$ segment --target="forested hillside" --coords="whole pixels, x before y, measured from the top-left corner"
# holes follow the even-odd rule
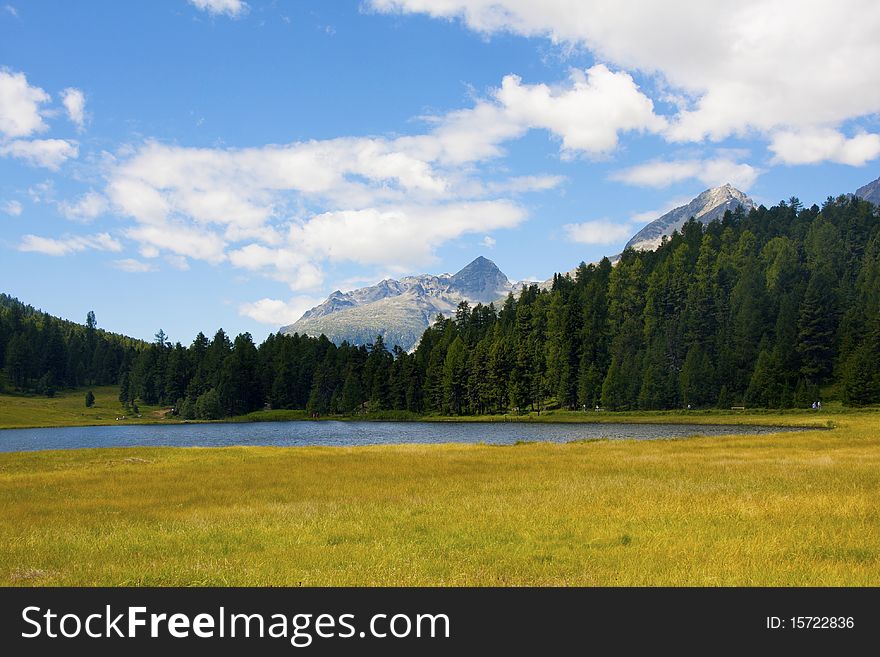
[[[270,404],[274,408],[304,408],[319,414],[385,410],[462,414],[560,407],[564,408],[651,409],[718,406],[781,407],[810,405],[830,383],[845,403],[855,405],[880,401],[880,223],[873,205],[850,196],[803,209],[796,199],[772,207],[728,214],[706,226],[692,221],[654,252],[626,251],[618,264],[581,265],[574,278],[557,276],[550,292],[531,286],[499,307],[461,304],[454,318],[438,318],[413,353],[389,352],[380,340],[368,347],[336,346],[326,339],[273,334],[257,348],[247,333],[232,341],[220,330],[211,341],[200,334],[189,348],[158,343],[141,353],[123,378],[123,394],[153,403],[179,404],[185,417],[214,417],[242,413]]]
[[[247,332],[232,340],[221,330],[210,340],[201,333],[189,347],[168,343],[162,333],[144,350],[96,330],[46,320],[44,315],[4,307],[0,332],[8,378],[18,387],[40,387],[36,380],[48,374],[56,384],[111,380],[118,374],[123,402],[142,401],[176,406],[185,418],[218,418],[264,407],[302,409],[318,414],[395,410],[423,413],[471,414],[601,406],[610,410],[747,406],[772,407],[808,406],[827,392],[851,406],[880,402],[880,220],[874,205],[854,197],[841,197],[806,209],[794,198],[771,208],[736,211],[706,225],[691,221],[655,251],[625,251],[615,267],[606,259],[596,265],[581,265],[574,276],[556,276],[551,291],[532,286],[496,306],[461,304],[454,318],[438,317],[412,353],[389,352],[380,339],[370,346],[335,345],[325,338],[273,334],[257,347]],[[18,355],[24,348],[36,357],[31,361]]]
[[[4,377],[0,376],[0,391],[5,387],[27,392],[35,392],[52,396],[57,389],[89,385],[117,384],[121,372],[129,368],[138,350],[147,346],[143,342],[97,328],[94,313],[88,312],[85,326],[49,315],[5,294],[0,294],[0,363],[5,364]]]

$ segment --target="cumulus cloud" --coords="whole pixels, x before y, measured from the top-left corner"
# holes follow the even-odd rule
[[[213,15],[226,15],[233,18],[237,18],[248,12],[248,5],[242,0],[189,0],[190,4],[200,10],[205,11]]]
[[[89,191],[74,201],[70,202],[64,201],[58,203],[59,212],[68,219],[89,221],[94,219],[104,213],[107,209],[107,202],[104,196],[94,191]]]
[[[36,252],[54,256],[61,256],[88,250],[93,250],[117,252],[122,251],[122,245],[107,233],[105,232],[89,236],[68,236],[61,239],[48,238],[30,234],[24,235],[17,249],[24,252]]]
[[[290,228],[290,242],[305,247],[305,251],[327,259],[379,265],[393,263],[403,266],[412,266],[429,261],[434,249],[445,242],[466,234],[516,226],[526,218],[525,210],[511,201],[457,202],[438,206],[402,206],[333,211],[320,214],[301,225],[295,224]]]
[[[638,11],[616,0],[545,0],[539,3],[528,0],[370,0],[370,5],[378,11],[423,13],[438,18],[459,19],[472,29],[487,34],[505,31],[583,46],[592,51],[599,60],[654,76],[665,98],[675,98],[678,106],[666,132],[667,138],[674,141],[718,140],[755,129],[766,134],[783,128],[797,130],[836,125],[847,120],[880,112],[880,39],[880,5],[872,0],[843,0],[835,3],[792,0],[744,0],[734,3],[719,0],[697,3],[685,0],[641,4]]]
[[[169,265],[176,269],[180,271],[186,271],[190,269],[190,266],[186,258],[186,257],[178,255],[166,255],[165,260]]]
[[[203,225],[234,227],[239,231],[258,230],[282,209],[286,192],[305,195],[332,205],[368,204],[378,199],[400,198],[402,194],[437,197],[446,190],[446,182],[432,170],[431,165],[404,152],[395,151],[386,140],[367,138],[341,138],[336,139],[241,149],[204,149],[180,147],[148,142],[132,157],[115,168],[108,186],[108,195],[123,213],[145,223],[161,222],[173,214],[184,215]]]
[[[875,134],[862,132],[849,138],[837,130],[829,128],[821,128],[811,130],[779,132],[773,136],[769,148],[775,155],[775,161],[787,164],[814,164],[828,160],[848,165],[861,166],[880,156],[880,134]]]
[[[74,88],[66,88],[61,93],[62,103],[64,106],[70,121],[74,123],[80,130],[83,129],[85,121],[85,98],[84,94],[81,90]]]
[[[227,258],[224,252],[226,244],[221,237],[209,231],[200,230],[180,222],[168,222],[159,224],[137,225],[126,230],[127,237],[140,243],[158,249],[170,251],[172,255],[178,255],[206,261],[215,264],[222,262]]]
[[[248,148],[190,148],[149,141],[117,160],[110,170],[105,193],[116,211],[135,220],[127,236],[153,248],[191,258],[219,262],[228,257],[233,265],[266,272],[300,290],[320,283],[319,273],[311,268],[321,262],[343,260],[386,266],[406,266],[427,263],[438,246],[461,235],[517,225],[526,215],[518,205],[499,196],[553,189],[565,178],[541,174],[485,183],[472,165],[502,154],[502,144],[531,130],[544,130],[559,140],[563,154],[601,155],[615,149],[620,132],[635,130],[658,131],[665,125],[630,76],[598,65],[584,71],[575,71],[560,85],[528,84],[511,75],[472,107],[425,119],[426,133],[400,137],[348,137]]]
[[[466,234],[516,226],[525,218],[525,210],[508,201],[459,202],[436,206],[399,206],[332,211],[313,216],[306,220],[290,224],[284,247],[274,247],[252,243],[229,252],[229,261],[234,266],[253,271],[264,271],[277,280],[287,283],[294,291],[316,289],[324,280],[319,264],[325,261],[346,261],[369,265],[412,267],[430,261],[434,250],[443,243]]]
[[[58,170],[65,161],[78,156],[78,145],[73,141],[61,139],[35,139],[33,140],[16,140],[0,145],[0,156],[14,157],[22,160],[30,166],[42,167],[52,170]]]
[[[49,102],[52,98],[43,89],[30,85],[22,72],[14,73],[8,69],[0,68],[0,135],[10,138],[26,137],[48,129],[41,112],[41,105]]]
[[[156,267],[151,264],[142,262],[132,258],[128,258],[126,259],[114,260],[113,265],[115,268],[128,273],[143,273],[156,271]]]
[[[486,235],[481,242],[482,246],[490,250],[494,248],[497,242],[492,236]]]
[[[665,127],[665,121],[654,113],[653,103],[638,87],[629,73],[612,71],[601,63],[585,70],[572,69],[568,81],[559,85],[527,84],[517,75],[505,75],[499,88],[492,90],[488,98],[478,101],[474,107],[451,112],[442,117],[424,117],[435,125],[430,134],[399,138],[395,143],[395,147],[423,159],[452,164],[478,161],[502,155],[502,143],[522,136],[530,129],[546,130],[561,141],[563,153],[567,155],[582,153],[593,155],[608,153],[617,146],[619,133],[630,131],[658,132]]]
[[[23,209],[22,204],[16,200],[10,200],[8,201],[4,201],[0,206],[5,214],[12,216],[21,216]]]
[[[631,76],[624,72],[613,72],[600,63],[585,71],[573,70],[569,86],[557,90],[543,84],[523,85],[519,77],[511,75],[504,78],[497,97],[515,123],[533,128],[546,129],[561,139],[563,150],[569,154],[580,152],[591,154],[607,153],[617,148],[619,132],[629,131],[660,132],[665,126],[665,120],[655,114],[652,101],[640,91]]]
[[[609,178],[632,185],[661,188],[689,179],[696,179],[707,186],[712,187],[728,183],[742,190],[747,190],[754,184],[761,171],[750,165],[722,157],[711,159],[692,159],[657,161],[649,162],[612,173]]]
[[[300,296],[294,296],[286,302],[278,299],[264,298],[254,302],[242,304],[239,308],[239,313],[256,321],[265,324],[272,325],[276,327],[291,324],[299,319],[306,311],[320,303],[322,299],[316,297]]]
[[[620,224],[604,219],[567,224],[563,228],[566,235],[570,241],[586,244],[599,245],[613,244],[631,236],[632,228],[626,224]]]

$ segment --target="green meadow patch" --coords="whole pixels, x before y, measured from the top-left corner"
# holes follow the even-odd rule
[[[141,404],[136,415],[129,409],[125,409],[118,400],[119,386],[99,386],[95,387],[60,391],[52,397],[32,394],[0,394],[0,429],[13,428],[67,426],[87,426],[126,423],[146,423],[163,422],[169,420],[167,410],[156,406]],[[91,407],[85,406],[85,395],[90,390],[94,393],[95,401]]]

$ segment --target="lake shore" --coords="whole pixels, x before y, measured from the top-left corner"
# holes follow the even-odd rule
[[[117,401],[118,389],[112,386],[93,388],[96,400],[94,407],[85,408],[83,399],[86,389],[60,392],[53,398],[39,396],[0,394],[0,429],[116,425],[121,424],[176,424],[206,422],[238,423],[243,422],[306,421],[334,420],[341,421],[473,422],[604,423],[658,423],[798,426],[806,428],[834,426],[836,418],[842,415],[874,415],[880,422],[880,408],[846,409],[836,406],[826,406],[820,411],[808,409],[772,410],[758,409],[736,410],[702,409],[687,410],[615,412],[590,410],[584,411],[551,410],[540,413],[469,416],[444,416],[391,413],[379,413],[372,415],[310,417],[305,410],[263,410],[244,415],[212,421],[181,420],[168,414],[168,409],[155,406],[141,405],[139,417],[134,417]]]

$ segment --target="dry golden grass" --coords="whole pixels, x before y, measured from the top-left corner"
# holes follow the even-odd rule
[[[0,454],[0,583],[10,585],[578,585],[880,585],[880,414],[836,415],[837,429],[759,436],[657,441],[606,441],[577,444],[533,444],[503,447],[472,445],[421,445],[344,448],[136,448]],[[783,421],[767,415],[764,422]]]

